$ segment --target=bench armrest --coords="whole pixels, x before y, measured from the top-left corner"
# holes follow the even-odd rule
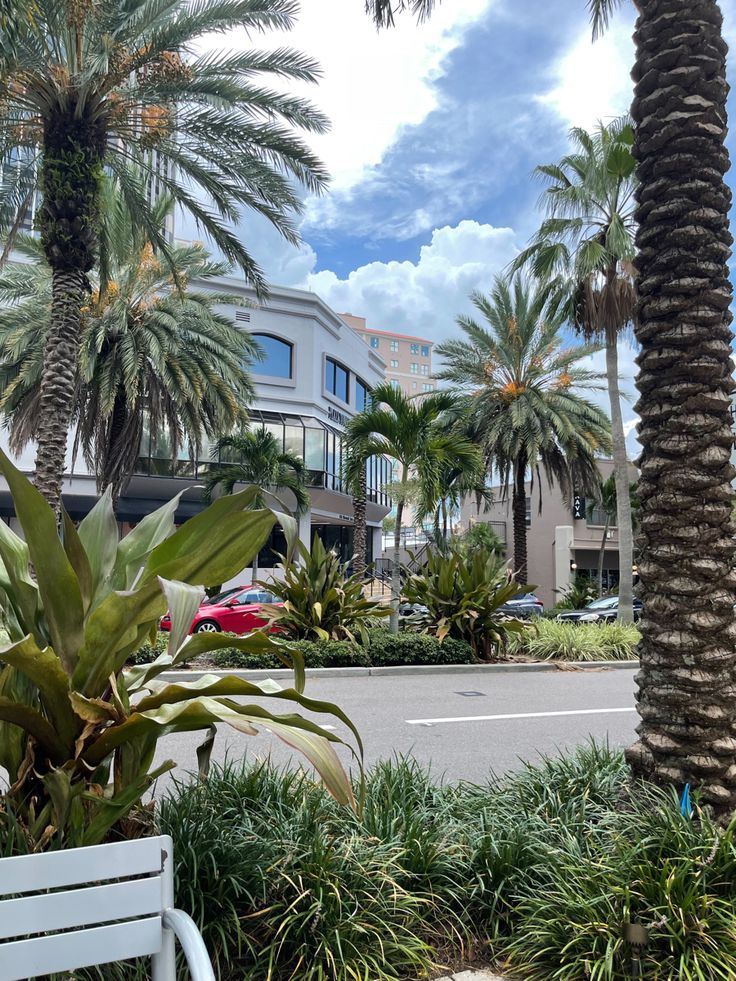
[[[163,923],[164,927],[172,930],[178,940],[186,958],[192,981],[215,981],[215,977],[207,950],[202,937],[196,925],[190,916],[183,911],[176,909],[168,909],[163,914]]]

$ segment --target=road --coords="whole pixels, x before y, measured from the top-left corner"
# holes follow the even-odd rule
[[[308,679],[307,695],[338,704],[359,728],[364,743],[367,764],[397,754],[412,753],[421,763],[430,764],[436,776],[449,780],[484,781],[491,770],[502,773],[518,766],[520,760],[533,761],[539,753],[553,754],[594,737],[620,747],[633,741],[637,716],[634,710],[634,668],[608,670],[567,670],[532,672],[457,673],[416,676],[373,676]],[[271,757],[279,763],[299,760],[289,748],[265,731],[252,738],[221,725],[216,740],[212,760],[230,759]],[[169,735],[160,741],[157,760],[174,759],[179,765],[179,773],[196,768],[195,750],[202,737],[197,733]],[[319,718],[320,723],[333,723],[338,736],[348,734],[339,720]]]

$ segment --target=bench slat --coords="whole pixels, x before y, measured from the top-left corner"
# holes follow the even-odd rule
[[[132,958],[153,955],[161,949],[162,937],[162,923],[160,915],[147,919],[68,933],[30,939],[0,945],[0,981],[22,981],[29,978]]]
[[[168,839],[162,836],[46,853],[2,859],[0,882],[0,895],[19,894],[116,878],[128,878],[138,875],[162,871],[161,851]]]
[[[0,939],[43,933],[150,915],[162,912],[162,890],[160,876],[92,887],[5,900],[0,902]]]

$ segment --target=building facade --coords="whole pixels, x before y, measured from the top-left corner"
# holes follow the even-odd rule
[[[371,329],[366,326],[366,319],[344,312],[340,318],[350,326],[373,351],[380,355],[386,365],[386,380],[396,385],[408,396],[430,392],[436,390],[436,383],[432,377],[432,342],[423,338],[392,332]]]
[[[543,477],[541,482],[527,483],[528,581],[536,586],[538,594],[548,608],[558,602],[578,571],[596,577],[606,518],[605,514],[580,495],[576,495],[571,508],[564,500],[558,488],[550,487]],[[474,523],[488,523],[505,544],[507,558],[513,561],[513,524],[510,495],[505,499],[501,488],[495,487],[494,502],[487,511],[478,513],[475,501],[468,499],[463,503],[458,531],[465,530]],[[618,535],[614,519],[609,529],[604,551],[604,588],[611,588],[617,584],[619,575]],[[613,460],[599,460],[598,464],[602,481],[606,480],[613,472]],[[636,481],[638,475],[635,467],[630,464],[630,482]]]
[[[239,279],[228,277],[194,286],[241,295],[248,307],[221,307],[239,328],[252,334],[264,351],[264,359],[254,366],[255,403],[249,407],[252,427],[262,426],[274,435],[283,449],[302,457],[309,472],[310,509],[299,521],[300,538],[307,543],[318,533],[329,547],[336,546],[345,561],[351,557],[353,538],[353,503],[342,484],[343,431],[350,417],[364,407],[368,392],[385,378],[383,359],[313,292],[274,287],[267,301],[257,302],[254,292]],[[178,493],[183,493],[176,519],[184,520],[202,508],[201,483],[212,457],[208,446],[195,455],[186,447],[173,460],[167,432],[145,432],[135,473],[131,478],[118,504],[118,519],[128,527]],[[368,559],[381,554],[381,522],[391,507],[384,488],[390,481],[390,462],[382,458],[368,461]],[[94,480],[79,457],[72,468],[71,450],[63,490],[64,505],[74,519],[83,517],[97,498]],[[274,566],[274,552],[284,552],[283,541],[278,530],[259,558],[262,570]],[[14,509],[4,479],[0,483],[0,516],[10,521]],[[17,465],[31,472],[36,448],[28,446]],[[282,501],[290,508],[294,503],[286,493]],[[7,433],[2,434],[3,449],[7,450]]]

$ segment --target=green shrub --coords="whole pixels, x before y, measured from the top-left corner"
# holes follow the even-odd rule
[[[446,554],[430,552],[424,567],[418,572],[408,576],[403,586],[402,594],[408,602],[426,607],[427,612],[415,618],[417,628],[436,635],[441,641],[448,637],[468,643],[479,660],[491,661],[504,651],[511,636],[527,632],[526,624],[501,612],[500,608],[510,600],[533,590],[532,586],[519,586],[496,554],[474,551],[466,555],[455,546]]]
[[[462,664],[475,663],[472,649],[465,643],[448,638],[442,644],[433,636],[410,633],[392,635],[387,631],[373,628],[365,635],[365,645],[355,644],[348,641],[332,641],[317,643],[306,641],[291,641],[288,648],[301,652],[306,668]],[[272,670],[283,666],[275,657],[258,655],[225,648],[210,655],[210,659],[217,667],[245,670],[267,669]]]
[[[644,956],[642,977],[654,981],[712,981],[736,977],[736,847],[733,824],[724,831],[696,808],[693,819],[684,819],[672,793],[632,783],[622,753],[593,744],[481,785],[443,785],[415,761],[401,758],[380,763],[367,774],[365,804],[360,815],[340,807],[304,774],[276,769],[269,763],[230,764],[213,770],[206,784],[178,784],[159,807],[159,829],[173,836],[177,863],[176,900],[199,924],[222,981],[287,981],[394,981],[425,976],[436,965],[459,961],[473,951],[507,960],[526,977],[537,979],[620,981],[630,976],[631,958],[621,939],[621,924],[631,920],[651,927],[650,945]],[[130,964],[109,975],[117,981],[136,981],[146,975]]]
[[[540,660],[588,661],[609,660],[637,660],[636,648],[640,638],[639,629],[633,624],[624,624],[616,621],[609,623],[575,623],[553,620],[540,619],[534,621],[534,630],[522,636],[515,636],[509,646],[512,654],[521,654]]]
[[[299,561],[295,562],[281,556],[280,575],[264,585],[281,601],[282,605],[268,605],[263,608],[271,623],[278,626],[283,635],[291,640],[330,641],[365,641],[368,628],[381,619],[390,615],[390,609],[364,597],[362,579],[348,574],[347,565],[342,563],[334,550],[327,550],[318,535],[314,535],[311,551],[301,541],[297,545]]]
[[[168,632],[161,631],[157,631],[154,642],[151,643],[150,638],[135,651],[128,656],[127,661],[128,665],[138,665],[151,664],[160,656],[165,653],[168,645],[169,637]]]

